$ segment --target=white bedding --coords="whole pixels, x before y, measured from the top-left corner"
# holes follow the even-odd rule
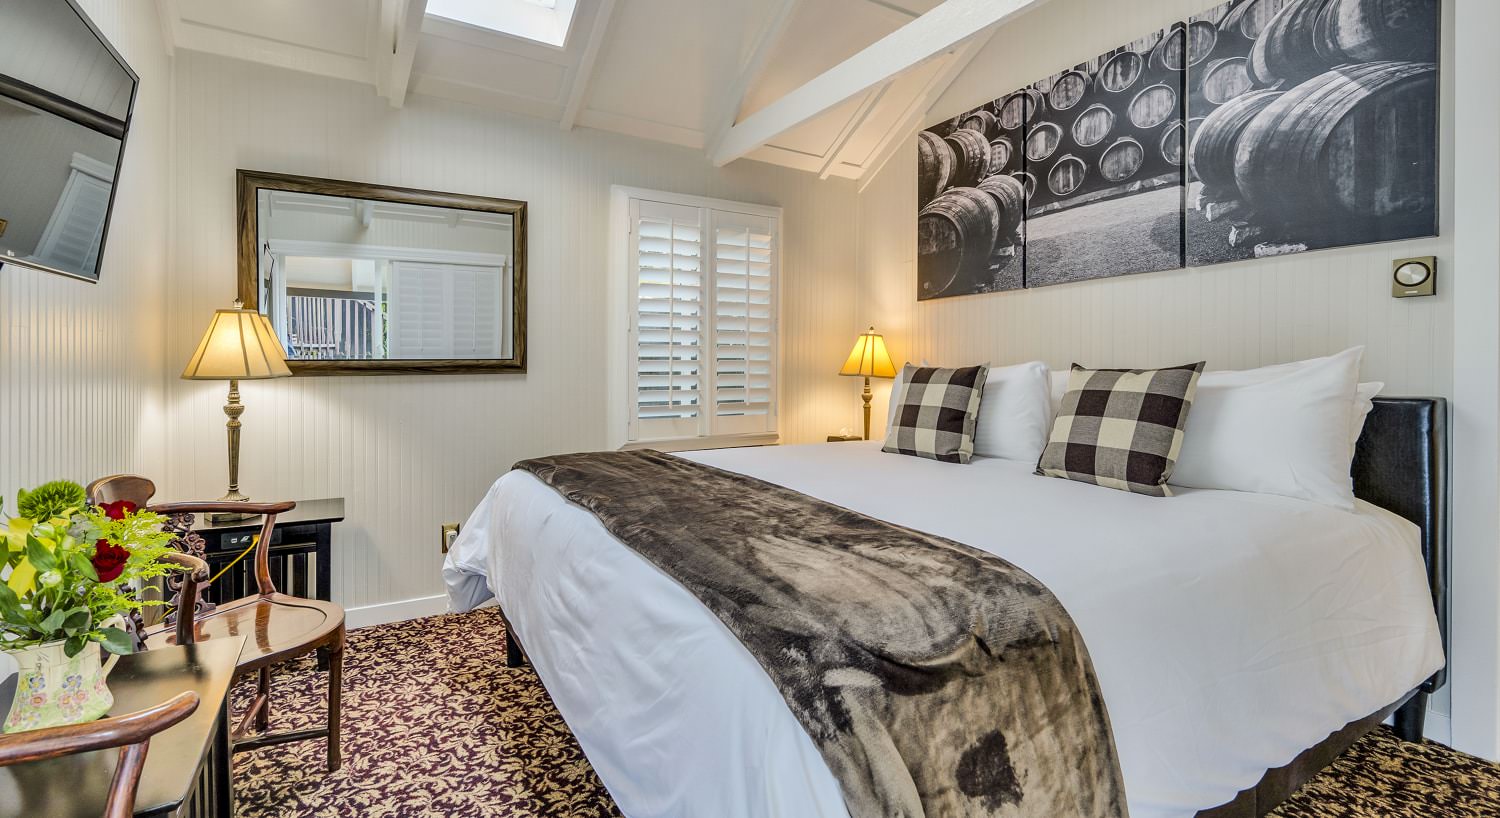
[[[965,467],[880,452],[877,442],[717,450],[689,455],[701,462],[775,482],[871,516],[947,537],[1001,555],[1045,582],[1070,612],[1088,644],[1111,718],[1132,818],[1178,818],[1223,803],[1334,730],[1394,701],[1443,665],[1441,646],[1414,525],[1363,501],[1352,513],[1292,498],[1184,488],[1174,499],[1150,498],[1032,474],[1030,464],[981,457]],[[523,471],[499,479],[470,518],[443,568],[455,610],[469,610],[495,593],[546,686],[618,806],[631,818],[841,818],[847,814],[833,776],[763,670],[726,628],[692,596],[605,531],[596,519]]]

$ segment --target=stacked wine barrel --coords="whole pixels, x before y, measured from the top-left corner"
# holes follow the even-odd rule
[[[1226,214],[1234,223],[1233,240],[1281,243],[1345,244],[1382,238],[1433,217],[1436,201],[1438,0],[1245,0],[1230,4],[1220,26],[1219,46],[1206,65],[1217,68],[1236,62],[1233,76],[1201,72],[1189,110],[1204,119],[1194,127],[1188,154],[1192,178],[1204,185],[1194,204],[1207,215]]]
[[[1011,128],[1003,124],[1004,111],[987,106],[919,134],[918,152],[919,178],[918,202],[919,284],[923,298],[946,294],[982,291],[995,288],[997,271],[1019,252],[1027,192],[1021,180],[1012,175],[1020,168],[1022,127],[1018,121]]]
[[[1042,81],[1007,99],[1026,98],[1028,121],[1023,167],[1017,171],[1032,190],[1028,210],[1032,216],[1088,203],[1115,193],[1132,192],[1151,180],[1181,172],[1185,149],[1182,89],[1182,69],[1201,60],[1211,47],[1216,32],[1211,28],[1178,26],[1161,35],[1140,40]]]

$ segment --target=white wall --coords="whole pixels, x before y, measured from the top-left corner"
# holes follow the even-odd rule
[[[98,285],[12,266],[0,267],[0,490],[12,512],[15,491],[49,479],[66,478],[82,482],[121,470],[160,475],[165,471],[163,406],[166,275],[166,184],[170,145],[170,67],[152,4],[131,0],[82,0],[85,9],[141,77],[141,86],[122,169],[119,197]]]
[[[419,95],[395,111],[365,86],[181,51],[177,58],[175,205],[168,367],[186,362],[210,314],[235,296],[235,169],[246,168],[521,199],[530,202],[528,375],[301,378],[245,384],[243,489],[257,498],[346,496],[349,516],[335,538],[334,597],[348,607],[367,606],[441,594],[439,524],[464,520],[491,483],[518,458],[605,446],[604,275],[609,187],[618,183],[785,207],[783,439],[810,440],[857,422],[859,404],[853,380],[833,376],[853,341],[856,198],[854,186],[751,162],[716,171],[699,153],[585,130],[564,133],[549,123],[488,112]],[[172,440],[168,488],[174,496],[218,496],[225,482],[223,384],[170,380]]]
[[[1469,621],[1455,619],[1455,682],[1434,699],[1436,737],[1447,739],[1449,696],[1472,690],[1475,708],[1468,711],[1484,728],[1455,727],[1455,738],[1467,731],[1464,748],[1496,758],[1497,607],[1495,601],[1495,394],[1497,368],[1495,286],[1495,97],[1481,90],[1496,80],[1482,43],[1499,30],[1493,8],[1464,10],[1481,33],[1456,42],[1454,4],[1445,0],[1442,78],[1441,237],[1001,293],[916,302],[916,145],[902,151],[860,192],[859,320],[884,330],[894,358],[955,365],[983,361],[1001,364],[1040,359],[1052,366],[1156,366],[1206,359],[1211,370],[1245,368],[1327,354],[1358,344],[1366,346],[1363,377],[1387,382],[1386,394],[1455,396],[1455,371],[1488,375],[1464,387],[1488,397],[1473,417],[1460,405],[1453,446],[1466,472],[1455,471],[1455,530],[1464,533],[1467,519],[1481,524],[1455,543],[1455,575],[1480,607]],[[932,109],[929,121],[937,122],[1216,4],[1211,0],[1054,0],[1000,30]],[[1400,300],[1390,298],[1390,261],[1423,254],[1439,257],[1438,297]],[[1464,81],[1464,114],[1475,121],[1460,154],[1457,143],[1455,87]],[[1458,219],[1465,219],[1464,228],[1479,245],[1476,264],[1455,255]],[[1490,479],[1466,497],[1464,476],[1486,476]],[[889,398],[889,386],[877,392],[877,412]],[[1473,580],[1460,577],[1467,563],[1478,573]],[[1475,300],[1458,306],[1465,291]],[[1475,340],[1456,343],[1468,330]]]

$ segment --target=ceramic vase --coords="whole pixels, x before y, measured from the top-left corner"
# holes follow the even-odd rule
[[[98,645],[91,643],[75,656],[66,657],[63,640],[6,652],[19,667],[15,695],[3,727],[4,734],[95,720],[103,716],[114,703],[106,683],[106,677],[119,657],[112,654],[102,663]]]

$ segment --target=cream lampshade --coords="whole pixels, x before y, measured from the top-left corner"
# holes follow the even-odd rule
[[[864,437],[867,441],[870,436],[872,394],[870,384],[870,377],[890,379],[896,376],[895,368],[888,354],[882,335],[876,333],[872,326],[867,332],[860,335],[849,357],[838,374],[845,376],[864,376],[863,398],[864,408]]]
[[[256,310],[246,309],[236,300],[234,308],[217,310],[207,330],[182,375],[185,380],[229,380],[228,400],[224,408],[228,421],[229,487],[223,501],[244,501],[249,499],[239,491],[238,481],[241,416],[245,410],[240,401],[238,381],[286,377],[292,374],[286,364],[284,350],[268,320]]]

